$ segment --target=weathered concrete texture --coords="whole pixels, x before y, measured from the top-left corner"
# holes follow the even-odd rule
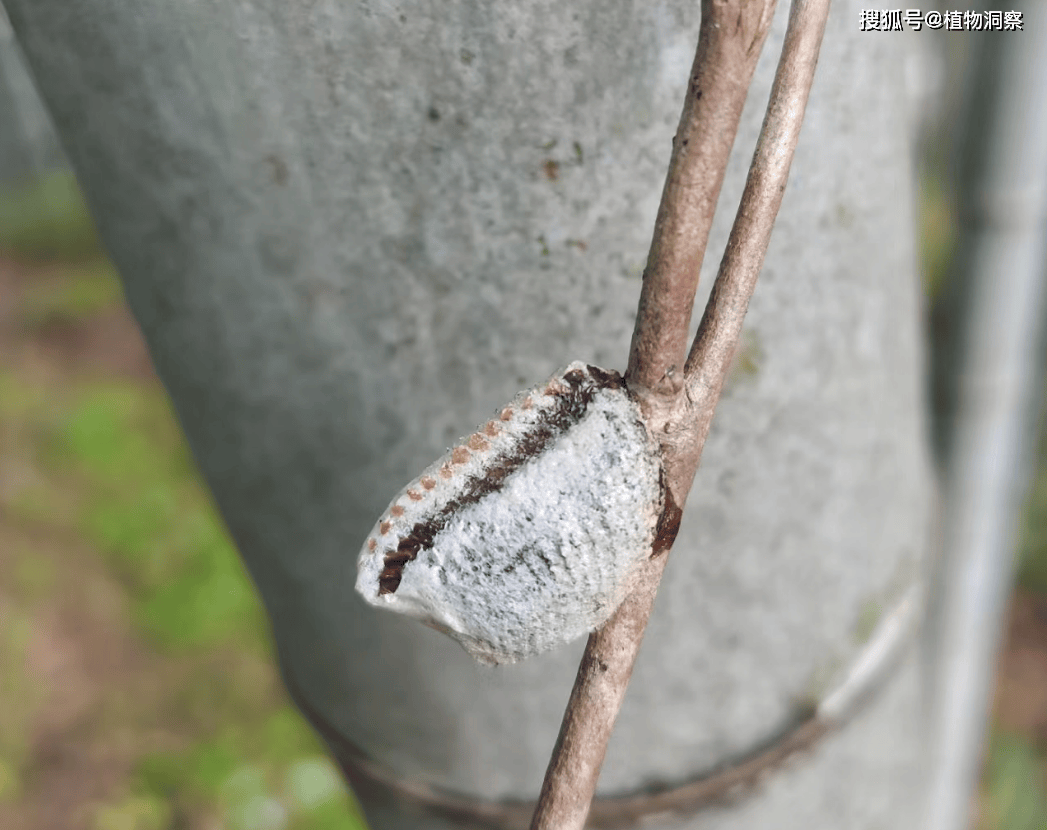
[[[918,708],[912,704],[919,695],[919,665],[911,654],[895,679],[871,707],[844,732],[829,736],[809,755],[796,757],[752,792],[739,794],[725,805],[704,811],[699,817],[650,825],[658,830],[806,830],[811,827],[850,830],[890,830],[902,827],[919,828],[918,818],[911,808],[920,801],[926,784],[921,770],[914,770],[914,740],[925,738]]]
[[[355,552],[387,499],[453,441],[520,390],[574,359],[624,367],[644,260],[697,33],[698,3],[588,2],[512,5],[201,0],[191,4],[110,0],[7,0],[11,14],[201,466],[268,606],[284,667],[349,739],[401,774],[485,797],[536,795],[582,645],[498,671],[478,667],[454,642],[417,624],[369,608],[354,594]],[[928,503],[901,38],[859,33],[857,3],[835,3],[792,179],[751,311],[739,365],[723,401],[603,774],[606,793],[687,779],[775,733],[858,649],[857,625],[870,607],[885,607],[917,573],[925,544]],[[915,685],[907,681],[825,749],[823,772],[784,777],[769,790],[784,803],[814,805],[797,828],[912,827],[914,781],[920,780]],[[783,7],[764,57],[725,189],[702,292],[708,290],[758,129],[784,27]],[[763,827],[752,808],[695,819],[693,827]],[[375,827],[424,826],[375,811]]]

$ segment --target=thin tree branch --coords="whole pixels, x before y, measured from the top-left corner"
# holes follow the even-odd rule
[[[585,824],[610,736],[627,686],[671,546],[732,357],[783,194],[814,74],[830,0],[794,0],[770,102],[736,219],[714,288],[685,368],[683,382],[674,382],[682,331],[686,332],[712,205],[688,177],[691,148],[679,136],[704,134],[690,121],[702,115],[734,113],[734,106],[700,105],[696,99],[707,91],[690,86],[683,116],[690,119],[680,130],[660,211],[634,335],[627,378],[644,405],[650,426],[661,442],[666,475],[667,512],[675,511],[676,525],[662,530],[664,535],[633,590],[608,622],[589,637],[532,821],[531,830],[580,830]],[[721,57],[755,61],[767,32],[774,3],[703,3],[703,19],[695,68],[708,67],[702,50],[733,32],[747,48],[719,49]],[[752,68],[743,85],[725,84],[715,88],[718,94],[744,97]],[[683,256],[670,254],[672,243],[684,247]],[[724,145],[722,135],[710,139],[714,148]],[[718,24],[708,23],[704,15],[718,15]]]
[[[661,396],[671,403],[680,389],[680,380],[694,299],[714,212],[750,83],[778,0],[719,2],[704,0],[698,43],[656,222],[644,276],[626,376],[634,393]]]
[[[713,290],[685,367],[688,389],[696,410],[705,424],[700,434],[704,440],[740,335],[744,318],[769,242],[771,233],[784,193],[816,66],[829,5],[829,0],[795,0],[792,6],[782,54],[772,90],[768,108],[739,208]]]

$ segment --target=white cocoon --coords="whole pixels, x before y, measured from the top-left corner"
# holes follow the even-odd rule
[[[646,429],[639,409],[618,374],[576,361],[541,387],[519,394],[508,407],[423,472],[393,499],[369,536],[359,556],[357,590],[369,603],[412,616],[457,639],[476,659],[489,663],[513,662],[570,641],[601,625],[623,600],[642,561],[650,556],[663,501],[659,448]]]

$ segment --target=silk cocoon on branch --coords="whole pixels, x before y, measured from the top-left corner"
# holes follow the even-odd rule
[[[659,449],[619,374],[576,361],[541,386],[519,394],[505,409],[424,471],[395,497],[368,537],[359,556],[357,590],[369,603],[412,616],[458,640],[478,661],[489,663],[513,662],[571,641],[602,624],[623,600],[642,561],[651,555],[663,499]]]

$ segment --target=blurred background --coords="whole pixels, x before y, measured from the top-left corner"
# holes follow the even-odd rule
[[[334,765],[281,689],[260,604],[202,485],[80,195],[9,33],[0,24],[0,827],[44,830],[210,830],[332,830],[364,827]],[[1012,597],[972,827],[982,830],[1033,830],[1047,827],[1047,442],[1040,441],[1037,475],[1025,514],[1017,584]],[[967,52],[959,40],[923,32],[913,50],[914,151],[929,338],[949,325],[940,301],[958,235],[950,136],[962,98]]]
[[[364,826],[332,762],[283,691],[273,660],[266,622],[255,594],[196,470],[134,322],[125,307],[117,278],[95,236],[90,218],[11,37],[0,24],[0,828],[27,830],[351,830]]]

